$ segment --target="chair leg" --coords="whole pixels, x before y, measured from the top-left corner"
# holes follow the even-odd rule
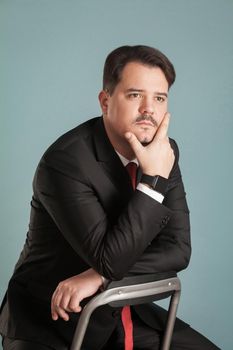
[[[180,296],[180,291],[175,291],[173,295],[171,296],[168,313],[168,317],[162,343],[161,350],[169,350],[172,338],[173,331],[175,323],[177,310],[179,302]]]
[[[80,350],[81,348],[86,331],[89,321],[92,311],[87,305],[83,310],[80,316],[79,320],[74,336],[72,344],[70,350]]]

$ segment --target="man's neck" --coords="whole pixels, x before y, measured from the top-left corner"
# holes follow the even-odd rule
[[[126,166],[129,162],[133,162],[137,164],[138,166],[138,160],[136,158],[132,159],[129,159],[125,157],[116,150],[115,150],[120,159],[124,166]]]

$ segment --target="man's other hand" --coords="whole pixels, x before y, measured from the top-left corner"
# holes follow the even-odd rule
[[[80,302],[84,299],[95,294],[102,285],[102,279],[100,275],[94,270],[91,268],[84,272],[67,279],[59,283],[56,289],[53,294],[51,301],[51,309],[52,319],[56,320],[60,317],[66,321],[70,320],[68,312],[80,312],[81,310]]]

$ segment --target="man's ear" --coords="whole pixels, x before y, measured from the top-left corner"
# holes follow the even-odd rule
[[[103,114],[106,114],[108,109],[108,107],[109,93],[107,91],[103,90],[100,91],[102,92],[100,92],[98,97],[99,99],[100,104]]]

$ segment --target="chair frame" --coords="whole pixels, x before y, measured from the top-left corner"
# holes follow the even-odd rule
[[[80,316],[75,332],[70,350],[81,350],[81,348],[88,324],[91,316],[95,309],[103,305],[108,304],[111,306],[133,305],[150,301],[158,300],[170,297],[170,302],[168,310],[168,315],[164,334],[161,347],[161,350],[169,350],[171,342],[180,296],[181,290],[181,284],[178,277],[173,277],[144,283],[126,285],[122,285],[112,288],[110,283],[108,288],[90,300],[85,306]],[[123,284],[125,283],[123,278]]]

